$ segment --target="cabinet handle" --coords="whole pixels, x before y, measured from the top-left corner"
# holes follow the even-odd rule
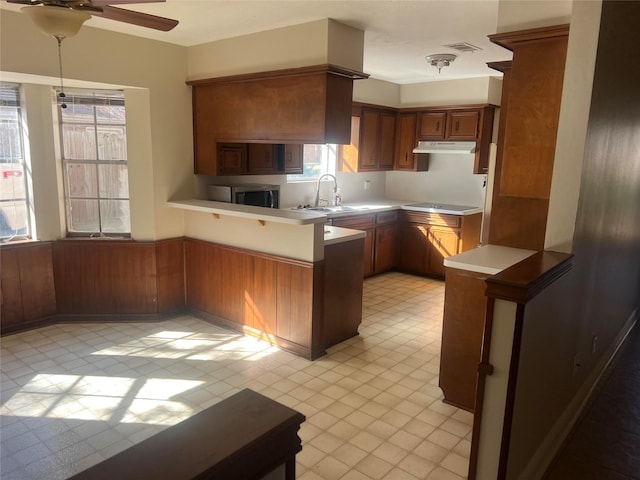
[[[436,126],[436,132],[438,132],[440,128],[440,121],[437,121]]]

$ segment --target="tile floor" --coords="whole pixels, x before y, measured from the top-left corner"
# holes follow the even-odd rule
[[[297,475],[300,480],[432,479],[460,479],[466,477],[473,415],[442,403],[437,385],[444,282],[390,272],[365,281],[363,322],[358,336],[331,348],[328,355],[312,363],[262,342],[187,316],[159,323],[63,324],[5,337],[1,339],[1,479],[64,479],[247,387],[302,412],[307,418],[300,430],[304,450],[297,456]]]

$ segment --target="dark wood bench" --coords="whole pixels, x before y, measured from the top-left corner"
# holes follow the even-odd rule
[[[286,480],[295,480],[295,456],[302,448],[297,432],[305,418],[302,414],[249,389],[244,389],[238,393],[90,468],[72,477],[73,480],[85,480],[116,479],[121,480],[138,479],[142,480],[157,479],[175,480],[196,479],[260,479],[284,464]]]

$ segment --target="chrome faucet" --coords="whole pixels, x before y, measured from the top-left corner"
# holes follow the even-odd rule
[[[318,207],[319,206],[320,194],[320,184],[321,180],[325,177],[330,177],[332,178],[334,182],[334,186],[333,191],[334,195],[337,193],[338,189],[337,181],[335,176],[331,174],[322,174],[318,179],[317,184],[317,188],[315,200],[314,207]]]

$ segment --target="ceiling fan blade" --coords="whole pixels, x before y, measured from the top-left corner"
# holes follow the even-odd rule
[[[167,0],[91,0],[91,4],[95,6],[103,6],[125,4],[132,4],[153,3],[163,3]]]
[[[163,31],[168,31],[174,28],[179,22],[176,20],[149,14],[134,11],[105,5],[100,8],[102,8],[102,13],[96,13],[95,15],[105,18]]]
[[[9,3],[27,5],[34,5],[43,4],[42,0],[6,0],[8,4]]]

